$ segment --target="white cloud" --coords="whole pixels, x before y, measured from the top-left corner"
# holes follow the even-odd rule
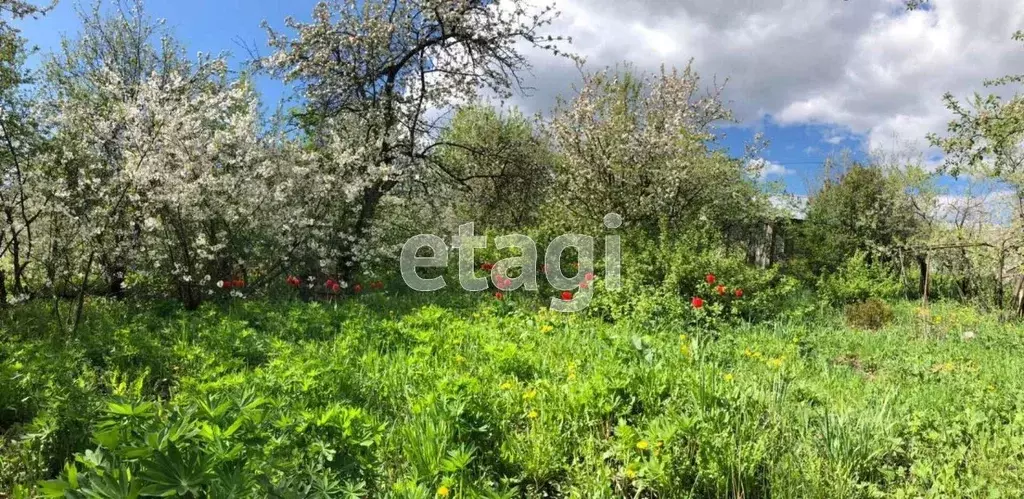
[[[766,180],[772,178],[776,178],[791,175],[796,173],[795,170],[790,169],[779,163],[763,159],[755,159],[750,162],[750,168],[758,173],[762,180]]]
[[[949,194],[937,196],[934,213],[939,219],[952,223],[957,222],[970,226],[977,225],[1008,225],[1012,219],[1017,206],[1016,192],[997,185],[982,187],[981,192],[970,193]]]
[[[574,38],[573,50],[586,58],[592,70],[630,60],[641,69],[655,72],[660,65],[683,66],[691,59],[710,87],[712,79],[730,79],[725,95],[741,121],[751,125],[769,114],[780,124],[821,124],[844,132],[823,139],[834,145],[858,134],[869,148],[885,147],[896,137],[925,149],[927,132],[942,132],[950,117],[940,100],[947,90],[962,98],[981,88],[981,81],[1024,69],[1024,45],[1010,39],[1014,31],[1024,26],[1024,10],[1020,0],[930,0],[930,9],[906,12],[900,0],[862,0],[843,2],[832,0],[722,0],[711,2],[704,0],[559,0],[558,7],[564,13],[554,29]],[[519,103],[532,111],[548,110],[557,94],[569,95],[580,74],[573,64],[537,54],[531,86],[536,88],[535,96]]]
[[[833,146],[837,146],[841,144],[846,140],[850,138],[850,136],[842,131],[834,128],[825,130],[822,141]]]

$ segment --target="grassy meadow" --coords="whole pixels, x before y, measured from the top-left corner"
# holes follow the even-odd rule
[[[750,324],[741,321],[717,331],[555,313],[525,295],[496,300],[488,295],[399,295],[383,291],[337,302],[241,301],[185,312],[177,307],[94,301],[76,339],[52,331],[44,302],[5,311],[0,329],[0,488],[11,496],[126,497],[157,495],[224,497],[1015,497],[1024,496],[1024,359],[1020,356],[1024,329],[960,305],[934,305],[927,312],[912,303],[897,304],[893,323],[876,332],[848,327],[838,311],[811,311],[802,317]]]
[[[1024,498],[1024,71],[1019,70],[1024,1],[945,0],[733,2],[518,0],[320,0],[306,1],[0,0],[0,498],[132,499],[145,497],[319,499]]]

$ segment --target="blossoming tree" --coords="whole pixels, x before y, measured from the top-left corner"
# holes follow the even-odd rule
[[[354,273],[383,201],[403,182],[437,166],[429,161],[432,150],[442,145],[437,136],[445,114],[476,96],[482,89],[503,97],[521,88],[521,73],[530,67],[520,47],[535,46],[561,54],[557,45],[561,38],[542,34],[557,14],[551,6],[534,11],[526,0],[407,0],[344,0],[320,2],[314,9],[311,23],[286,20],[293,37],[267,27],[274,53],[262,60],[263,66],[273,74],[299,87],[302,108],[296,112],[297,122],[319,155],[318,168],[323,172],[326,188],[307,199],[318,207],[325,266],[344,277]]]
[[[551,132],[563,158],[559,163],[557,177],[563,198],[559,204],[580,222],[601,220],[609,210],[622,215],[628,224],[655,230],[662,218],[674,225],[693,222],[698,216],[724,221],[746,212],[755,197],[747,164],[712,149],[710,145],[716,137],[715,124],[731,119],[731,113],[722,103],[717,92],[701,94],[698,74],[690,66],[682,70],[665,70],[653,75],[641,75],[627,67],[607,69],[586,75],[574,99],[561,102],[551,123]]]
[[[26,87],[32,82],[32,73],[25,68],[26,49],[24,41],[14,27],[9,24],[7,18],[20,19],[44,14],[49,8],[18,0],[1,0],[0,5],[0,308],[8,303],[7,270],[2,263],[9,258],[13,285],[13,295],[19,299],[26,296],[25,276],[35,253],[33,226],[40,216],[40,204],[33,194],[32,184],[36,179],[31,163],[44,142],[35,106]]]
[[[293,185],[280,177],[293,173],[295,161],[281,159],[282,148],[266,146],[257,96],[245,78],[232,80],[225,59],[202,54],[192,61],[161,26],[146,17],[140,1],[107,17],[97,7],[83,17],[83,31],[77,39],[65,41],[64,50],[47,64],[48,118],[57,145],[52,154],[48,188],[51,247],[48,281],[56,294],[78,287],[79,302],[89,287],[95,265],[105,273],[110,293],[119,294],[124,287],[127,272],[154,283],[169,283],[186,306],[196,307],[204,294],[213,294],[216,281],[242,282],[248,268],[260,271],[263,262],[252,256],[259,248],[264,256],[278,254],[276,242],[263,239],[263,235],[280,233],[290,212],[286,205],[296,192],[280,192]]]

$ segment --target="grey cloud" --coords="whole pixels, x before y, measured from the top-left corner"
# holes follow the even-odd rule
[[[873,144],[895,135],[916,140],[931,131],[941,131],[948,117],[940,98],[946,90],[963,96],[978,88],[983,80],[1024,69],[1024,47],[1009,39],[1014,31],[1024,26],[1024,10],[1019,0],[931,0],[931,10],[906,13],[898,0],[863,0],[844,2],[833,0],[786,0],[662,1],[562,0],[558,5],[563,14],[555,30],[574,38],[573,50],[586,58],[589,71],[629,60],[642,70],[656,71],[660,65],[683,67],[691,58],[710,88],[713,79],[729,81],[724,95],[741,121],[751,124],[769,114],[782,124],[823,124],[866,135]],[[537,53],[531,55],[535,75],[526,81],[537,90],[515,102],[528,111],[550,111],[557,95],[571,96],[573,84],[579,81],[579,72],[571,62]]]

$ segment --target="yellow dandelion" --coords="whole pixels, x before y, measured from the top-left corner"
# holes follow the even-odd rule
[[[636,444],[636,448],[642,451],[648,450],[649,446],[649,442],[645,440],[641,440]]]
[[[531,389],[523,394],[523,396],[522,396],[524,400],[531,400],[535,399],[537,395],[537,391],[535,389]]]
[[[532,410],[527,414],[528,418],[532,419],[536,419],[539,415],[537,411],[536,410]]]
[[[457,363],[464,363],[466,360],[464,356],[458,355],[455,359]]]
[[[732,382],[734,378],[732,374],[730,373],[726,373],[723,377],[726,382]]]
[[[450,495],[450,490],[447,486],[442,486],[437,489],[437,496],[442,497],[449,497]]]
[[[546,334],[552,332],[554,328],[551,325],[547,324],[543,326],[540,328],[541,333]]]
[[[500,385],[500,389],[505,390],[510,390],[514,387],[513,383],[506,381]]]
[[[775,358],[768,361],[768,365],[774,368],[780,368],[782,367],[784,362],[784,358],[782,357],[777,357],[779,358]]]
[[[627,469],[625,472],[625,476],[629,479],[635,479],[637,475],[635,471],[631,469]]]

